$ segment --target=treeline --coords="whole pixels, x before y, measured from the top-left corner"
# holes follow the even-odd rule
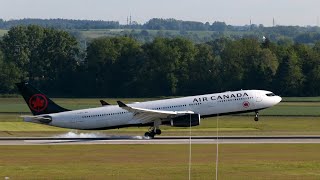
[[[38,25],[44,27],[48,27],[62,29],[116,29],[120,27],[120,25],[118,21],[112,21],[92,20],[82,20],[62,19],[36,19],[24,18],[26,19],[12,20],[5,21],[1,19],[0,20],[0,29],[9,29],[15,26],[24,25]]]
[[[117,21],[80,20],[58,19],[26,19],[3,21],[5,20],[0,19],[0,29],[8,29],[20,25],[38,25],[42,27],[47,27],[66,30],[77,35],[77,39],[81,41],[86,41],[86,37],[81,37],[81,31],[96,29],[103,29],[107,30],[112,29],[122,29],[117,33],[105,33],[105,36],[112,36],[127,35],[135,38],[142,42],[151,42],[155,37],[159,36],[167,38],[178,37],[188,38],[194,42],[199,43],[215,40],[222,37],[227,37],[236,40],[243,38],[262,38],[264,35],[274,42],[285,43],[300,43],[313,44],[320,40],[320,28],[313,26],[304,27],[296,26],[283,26],[265,27],[261,24],[255,24],[240,26],[236,26],[228,25],[224,22],[217,21],[202,23],[203,22],[177,20],[172,18],[167,19],[153,18],[143,24],[140,24],[135,21],[129,22],[126,24],[121,24]],[[149,30],[157,30],[159,33],[149,33]]]
[[[228,29],[231,30],[231,29],[236,30],[236,27],[228,25],[224,22],[220,22],[216,21],[211,24],[208,22],[205,23],[193,21],[186,21],[178,20],[171,18],[167,19],[155,18],[150,19],[149,21],[143,24],[140,24],[135,21],[125,24],[120,25],[119,21],[113,21],[91,20],[83,20],[61,19],[33,19],[27,18],[23,19],[15,20],[10,20],[6,21],[0,18],[0,29],[9,29],[15,26],[20,25],[38,25],[44,27],[49,27],[63,29],[117,29],[121,28],[126,29],[137,29],[160,30],[173,30],[196,31],[210,30],[215,31],[223,31]]]
[[[276,44],[267,39],[263,41],[252,38],[244,38],[237,40],[222,38],[205,43],[197,44],[182,38],[156,38],[151,42],[142,44],[138,41],[129,37],[105,37],[92,40],[85,51],[82,51],[76,39],[65,31],[45,28],[37,26],[18,26],[13,28],[1,39],[0,64],[0,93],[17,93],[13,84],[22,80],[27,80],[54,96],[83,97],[138,97],[191,95],[243,89],[263,89],[270,90],[283,96],[320,96],[320,42],[316,42],[313,46],[301,44]]]
[[[40,19],[24,18],[26,19],[11,20],[7,20],[0,19],[0,29],[9,29],[15,26],[20,25],[38,25],[44,27],[48,27],[62,29],[129,29],[135,29],[158,30],[167,30],[190,31],[214,31],[218,32],[231,31],[237,31],[241,32],[243,31],[262,32],[270,34],[275,33],[281,35],[291,36],[296,35],[299,33],[316,32],[320,32],[320,28],[315,26],[302,27],[298,26],[283,26],[279,25],[272,27],[265,27],[261,24],[254,24],[239,26],[228,25],[224,22],[219,21],[207,22],[187,21],[179,20],[172,18],[165,19],[159,18],[153,18],[143,24],[139,24],[137,21],[128,22],[128,24],[121,24],[117,21],[89,20],[58,19]]]
[[[151,19],[143,25],[143,29],[158,30],[174,30],[193,31],[203,31],[214,30],[215,28],[219,31],[223,31],[228,26],[223,22],[214,22],[211,26],[209,22],[204,23],[193,21],[185,21],[173,19],[174,18],[166,19],[154,18],[152,19]],[[221,27],[219,28],[216,27]]]

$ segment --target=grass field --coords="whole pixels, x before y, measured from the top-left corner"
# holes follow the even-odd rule
[[[0,146],[0,179],[7,177],[11,179],[188,179],[189,145],[40,145],[38,146]],[[319,154],[320,144],[237,144],[233,145],[221,144],[219,148],[219,179],[320,179],[320,161]],[[260,122],[253,121],[253,113],[239,116],[228,116],[208,118],[201,121],[201,125],[192,128],[192,135],[216,135],[216,120],[219,119],[219,135],[226,135],[312,135],[320,135],[320,117],[319,110],[320,104],[319,100],[309,99],[289,98],[286,102],[282,102],[276,106],[261,112]],[[74,130],[59,128],[36,124],[22,122],[19,116],[30,113],[22,98],[0,98],[0,137],[29,136],[49,136],[62,135]],[[192,179],[215,179],[215,161],[216,145],[192,145],[192,162],[191,175]],[[53,100],[65,107],[75,109],[100,106],[99,99],[64,99],[58,98]],[[100,131],[100,135],[143,135],[147,128],[128,128]],[[174,135],[189,136],[189,128],[174,128],[166,126],[161,126],[163,136]],[[120,99],[126,102],[146,101],[151,99]],[[97,133],[97,131],[75,131],[79,133]],[[118,99],[104,99],[113,104]]]
[[[7,30],[0,29],[0,37],[4,36],[4,34],[5,34],[9,31]]]
[[[219,135],[249,135],[253,136],[258,135],[320,135],[320,117],[297,117],[271,116],[261,117],[259,122],[253,121],[253,117],[245,116],[224,116],[219,118]],[[138,128],[137,127],[98,131],[78,131],[67,129],[53,127],[44,125],[23,122],[18,122],[17,121],[11,122],[0,122],[0,136],[47,136],[60,135],[72,131],[80,133],[100,133],[104,135],[142,135],[147,131],[148,127],[142,127]],[[205,136],[212,136],[216,135],[216,118],[209,118],[201,121],[201,125],[192,128],[192,135]],[[180,128],[165,126],[161,126],[163,136],[178,135],[185,136],[189,136],[189,128]]]
[[[11,179],[160,179],[188,179],[188,162],[189,149],[188,145],[59,145],[55,146],[41,145],[39,146],[2,146],[0,149],[0,178],[8,177]],[[257,145],[240,144],[236,145],[219,145],[219,179],[320,179],[320,163],[319,154],[320,144],[302,144],[298,145],[292,144],[261,144]],[[215,145],[192,145],[192,162],[191,175],[192,179],[214,179],[215,175],[215,158],[216,149]]]
[[[283,97],[283,100],[281,101],[288,102],[320,102],[320,97]]]

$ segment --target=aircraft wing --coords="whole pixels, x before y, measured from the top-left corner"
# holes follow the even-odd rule
[[[194,114],[194,112],[192,111],[163,111],[148,109],[133,107],[127,105],[120,101],[117,101],[118,104],[121,108],[133,113],[134,113],[134,117],[137,119],[144,120],[142,121],[149,122],[154,121],[160,119],[160,120],[165,119],[173,118],[178,116],[190,114]]]

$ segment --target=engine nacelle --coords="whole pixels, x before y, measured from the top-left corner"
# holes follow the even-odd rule
[[[173,118],[170,122],[172,127],[189,127],[190,125],[190,115],[191,117],[191,126],[196,126],[200,125],[200,114],[191,114],[189,115],[185,115]]]

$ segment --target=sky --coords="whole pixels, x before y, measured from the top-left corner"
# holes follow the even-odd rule
[[[107,20],[118,21],[122,24],[126,24],[127,17],[131,15],[133,21],[140,23],[144,23],[152,18],[173,18],[181,20],[185,20],[205,22],[223,21],[232,25],[244,25],[249,24],[251,19],[253,24],[263,24],[266,26],[271,26],[274,18],[277,25],[298,25],[302,26],[313,25],[320,25],[320,13],[319,9],[320,5],[320,0],[0,0],[0,18],[6,20],[28,18],[37,18],[46,19],[53,18],[76,19],[103,20]]]

